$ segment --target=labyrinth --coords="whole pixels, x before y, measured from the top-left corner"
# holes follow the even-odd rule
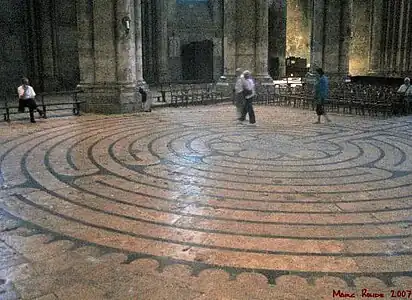
[[[64,238],[86,242],[128,254],[130,260],[146,257],[153,257],[165,262],[186,264],[196,268],[222,268],[231,272],[253,271],[261,273],[272,279],[283,274],[296,274],[304,277],[332,275],[350,280],[360,276],[375,276],[390,284],[394,277],[412,275],[411,205],[412,201],[412,119],[373,120],[337,116],[331,125],[312,125],[315,116],[309,112],[304,115],[286,112],[279,108],[257,108],[258,125],[236,124],[232,106],[220,106],[196,109],[172,109],[141,116],[131,115],[111,117],[86,116],[76,119],[39,121],[29,132],[14,130],[4,139],[0,150],[1,172],[0,206],[9,214],[37,228]]]

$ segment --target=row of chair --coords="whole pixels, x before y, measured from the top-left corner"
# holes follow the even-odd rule
[[[225,101],[229,98],[225,98],[221,92],[217,91],[216,84],[212,83],[206,83],[204,84],[173,84],[163,85],[160,90],[162,101],[165,102],[168,97],[170,100],[170,106],[176,107],[181,106],[196,105],[210,103],[216,103]],[[160,96],[157,98],[160,99]]]
[[[381,115],[385,117],[395,115],[411,113],[411,108],[406,101],[396,93],[396,89],[391,86],[377,86],[347,83],[348,84],[331,84],[326,109],[330,111],[340,112],[352,114],[353,113],[363,115],[367,114],[375,116]],[[309,109],[314,109],[315,107],[313,86],[308,85],[295,87],[275,85],[276,86],[257,86],[258,94],[256,101],[257,103],[266,104],[284,105]]]

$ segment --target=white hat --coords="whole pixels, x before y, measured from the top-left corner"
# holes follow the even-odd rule
[[[243,75],[250,75],[251,74],[249,70],[245,70],[243,73]]]
[[[406,77],[404,80],[404,82],[408,81],[409,83],[411,81],[409,77]]]

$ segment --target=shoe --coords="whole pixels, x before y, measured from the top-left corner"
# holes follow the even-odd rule
[[[31,123],[36,123],[36,121],[34,120],[30,120]]]

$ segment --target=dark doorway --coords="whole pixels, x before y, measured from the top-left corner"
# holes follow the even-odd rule
[[[194,81],[200,81],[209,82],[213,81],[213,42],[209,40],[198,42],[194,42],[187,44],[182,47],[181,57],[182,59],[182,74],[183,80]]]

